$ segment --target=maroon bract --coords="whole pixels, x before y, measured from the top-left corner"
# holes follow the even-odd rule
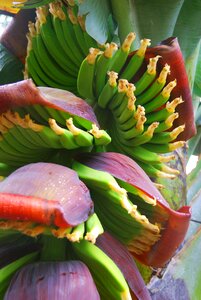
[[[88,268],[80,261],[69,261],[67,262],[42,262],[29,265],[19,271],[12,280],[4,298],[5,300],[14,299],[28,299],[33,300],[35,299],[62,300],[66,299],[71,300],[99,300],[100,296],[99,295]]]
[[[58,110],[66,112],[71,115],[75,115],[81,118],[83,118],[93,123],[99,124],[98,122],[92,108],[83,100],[79,98],[70,92],[58,89],[46,87],[36,87],[31,79],[29,79],[14,83],[0,86],[0,114],[10,109],[31,105],[37,105],[37,104]]]
[[[17,170],[0,183],[0,218],[3,219],[13,220],[30,221],[48,225],[55,225],[59,227],[68,227],[75,226],[87,220],[89,215],[93,210],[93,204],[88,190],[84,183],[80,181],[75,171],[63,166],[49,163],[38,163],[27,165]]]
[[[107,232],[104,233],[98,237],[96,244],[99,248],[107,254],[117,265],[122,272],[132,291],[137,297],[137,299],[149,300],[151,299],[147,288],[135,263],[131,255],[124,245],[119,242],[118,240],[113,237]]]

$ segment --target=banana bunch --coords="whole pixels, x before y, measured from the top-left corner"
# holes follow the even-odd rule
[[[70,103],[66,109],[61,110],[62,107],[52,108],[50,101],[48,103],[48,98],[55,97],[59,104],[63,98],[63,91],[57,90],[55,95],[51,96],[56,92],[51,88],[38,88],[38,92],[44,95],[47,99],[40,104],[34,103],[30,106],[27,100],[23,103],[23,107],[19,106],[17,107],[11,104],[8,110],[0,114],[0,168],[2,176],[9,174],[13,167],[18,167],[33,162],[50,160],[57,156],[62,150],[62,155],[66,154],[66,164],[72,150],[82,149],[84,150],[90,150],[94,147],[103,147],[111,141],[111,139],[107,132],[98,128],[98,124],[93,112],[86,102],[66,92],[68,97],[74,101],[69,100]],[[20,83],[8,86],[10,91],[14,88],[21,86],[28,89],[30,93],[34,93],[35,88],[30,81],[23,81]],[[81,112],[84,106],[88,114]],[[22,99],[24,95],[20,94],[18,100]],[[16,89],[14,94],[17,95]]]
[[[105,114],[109,114],[104,125],[112,137],[112,141],[107,150],[123,153],[129,156],[139,163],[142,168],[152,177],[161,177],[174,178],[179,172],[169,167],[165,163],[173,159],[173,155],[165,156],[160,154],[171,152],[180,147],[184,146],[185,142],[178,140],[179,134],[184,131],[186,125],[181,125],[173,129],[174,120],[180,116],[176,110],[177,106],[183,102],[182,98],[179,96],[171,101],[171,92],[175,88],[177,83],[176,79],[172,81],[168,82],[168,75],[170,72],[170,66],[166,64],[160,72],[157,69],[157,63],[160,58],[159,55],[150,59],[146,70],[142,72],[145,61],[146,48],[151,44],[149,39],[142,40],[140,48],[129,56],[131,46],[135,38],[135,33],[130,33],[119,48],[114,42],[105,45],[104,52],[97,48],[91,48],[89,54],[83,61],[79,70],[77,83],[79,95],[90,100],[95,106],[95,111],[99,112],[99,120],[103,119]]]
[[[28,44],[24,78],[26,79],[30,77],[34,80],[35,84],[41,86],[48,86],[67,90],[77,94],[77,77],[80,65],[82,61],[87,54],[91,46],[98,47],[97,43],[89,36],[85,29],[85,22],[84,17],[78,15],[78,7],[71,1],[54,1],[51,3],[37,8],[36,13],[37,16],[35,24],[31,22],[29,24],[29,33],[27,34]]]
[[[72,167],[77,173],[79,177],[86,185],[90,190],[91,195],[95,205],[95,210],[105,230],[122,242],[133,255],[144,264],[147,264],[156,267],[160,267],[165,264],[172,255],[184,237],[189,224],[190,216],[189,207],[183,206],[180,210],[176,212],[172,210],[144,171],[130,158],[119,153],[106,152],[100,153],[83,153],[76,156],[75,157]]]
[[[138,197],[143,204],[140,205],[140,209],[138,209],[137,202],[133,203],[130,199],[126,190],[121,183],[118,183],[114,177],[108,173],[94,169],[93,169],[78,162],[73,162],[73,168],[77,173],[82,181],[87,185],[90,190],[91,195],[95,203],[96,211],[105,229],[127,246],[130,251],[138,255],[141,255],[145,252],[150,251],[151,247],[160,239],[160,225],[151,222],[141,211],[141,205],[146,207],[147,210],[152,210],[156,204],[156,200],[145,193],[133,187],[131,193]],[[165,215],[163,220],[167,221],[167,215]]]

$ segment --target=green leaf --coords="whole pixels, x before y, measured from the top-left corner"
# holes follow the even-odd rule
[[[188,145],[189,146],[188,153],[188,155],[189,159],[191,155],[199,155],[201,152],[201,127],[199,127],[201,126],[197,127],[197,133],[194,137],[189,140]]]
[[[169,264],[161,280],[157,278],[158,277],[153,278],[149,286],[150,292],[151,292],[152,300],[167,299],[175,300],[182,299],[188,300],[193,299],[200,299],[201,292],[201,288],[200,284],[201,280],[200,255],[201,243],[201,226],[192,239],[187,242],[183,248],[172,260]]]
[[[173,34],[178,37],[179,41],[184,57],[185,60],[190,56],[199,43],[200,42],[201,34],[201,24],[200,20],[201,16],[201,1],[199,0],[184,0],[177,20]]]
[[[186,241],[192,237],[195,233],[198,228],[200,227],[201,217],[201,187],[200,187],[195,196],[190,203],[192,212],[192,215],[190,225],[185,238]]]
[[[0,85],[19,81],[23,79],[23,64],[14,56],[1,44],[0,45]]]
[[[101,44],[103,44],[108,40],[111,24],[111,13],[109,5],[107,0],[101,0],[103,1],[95,0],[85,0],[79,7],[79,14],[84,15],[86,15],[86,29],[89,34],[96,40]]]
[[[201,191],[200,179],[201,175],[201,159],[200,159],[197,164],[196,166],[191,172],[188,176],[187,179],[187,188],[188,192],[187,193],[187,203],[190,204],[190,203],[195,196]]]

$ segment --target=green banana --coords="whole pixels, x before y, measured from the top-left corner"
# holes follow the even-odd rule
[[[148,113],[149,113],[156,110],[164,105],[168,100],[170,96],[171,92],[174,88],[176,85],[176,80],[169,82],[167,86],[165,86],[161,93],[155,98],[153,99],[148,103],[144,104],[144,106],[147,114]]]
[[[126,94],[128,87],[128,81],[123,79],[119,79],[118,82],[118,90],[116,95],[115,93],[115,95],[109,104],[109,109],[112,110],[116,108],[122,103],[123,99]]]
[[[28,71],[31,75],[34,81],[38,84],[37,79],[34,74],[37,74],[39,78],[41,78],[44,83],[45,83],[45,86],[49,86],[55,88],[63,89],[67,89],[69,87],[58,84],[53,80],[44,72],[39,64],[33,51],[30,51],[28,57],[26,58],[26,62]]]
[[[65,71],[68,70],[68,64],[67,62],[65,53],[61,47],[58,48],[59,42],[52,25],[51,15],[48,12],[48,11],[47,7],[40,7],[36,9],[37,21],[38,30],[40,33],[42,37],[44,43],[46,47],[50,51],[49,53],[56,62],[60,67],[62,69]]]
[[[93,145],[93,136],[89,133],[77,127],[73,124],[73,120],[74,119],[70,118],[66,120],[66,125],[68,129],[73,135],[74,139],[78,146],[87,147],[89,147]]]
[[[92,242],[94,244],[95,244],[97,237],[103,233],[104,231],[104,230],[100,221],[96,213],[93,213],[88,219],[85,223],[86,225],[86,231],[85,240]]]
[[[123,101],[127,101],[127,105],[123,111],[122,112],[120,116],[119,114],[118,121],[121,124],[126,122],[132,117],[133,117],[136,110],[135,104],[136,100],[136,98],[134,94],[135,88],[135,87],[132,83],[128,83],[126,95],[127,97],[128,98]]]
[[[159,133],[160,132],[165,131],[171,128],[173,125],[174,120],[178,118],[179,116],[179,114],[177,113],[173,113],[163,122],[159,123],[159,126],[156,128],[155,133]]]
[[[124,123],[123,124],[119,122],[119,124],[118,125],[121,130],[126,131],[130,130],[135,126],[137,122],[144,121],[143,123],[143,125],[146,120],[145,119],[145,110],[143,106],[139,105],[138,105],[136,110],[131,118],[129,119]]]
[[[149,63],[147,66],[147,70],[146,71],[137,82],[135,82],[136,91],[135,92],[136,96],[137,96],[144,92],[154,80],[156,76],[156,68],[158,60],[160,57],[161,56],[157,56],[153,58],[150,58]]]
[[[137,52],[133,55],[125,69],[122,73],[120,77],[128,80],[129,81],[131,80],[133,76],[134,76],[141,66],[143,62],[145,54],[147,48],[150,44],[150,40],[148,39],[144,39],[141,41],[141,45]]]
[[[108,81],[107,82],[103,88],[98,98],[98,105],[102,108],[106,108],[113,97],[117,91],[117,83],[118,73],[117,73],[113,71],[108,71],[107,73],[109,77]]]
[[[59,137],[60,142],[63,148],[68,149],[68,150],[75,149],[79,147],[77,143],[75,142],[73,133],[68,130],[65,129],[59,126],[54,119],[49,118],[49,123],[50,127]]]
[[[144,145],[144,150],[147,151],[152,151],[156,153],[165,153],[172,152],[177,149],[182,147],[187,143],[184,141],[177,141],[177,142],[162,144],[154,144],[148,143]],[[164,157],[165,159],[165,156]]]
[[[150,248],[159,238],[159,234],[160,230],[158,226],[150,223],[148,219],[137,210],[137,206],[135,205],[136,211],[133,210],[132,216],[120,207],[114,206],[108,201],[108,196],[109,195],[105,194],[104,200],[107,200],[107,206],[104,206],[103,196],[98,192],[92,191],[92,196],[95,201],[96,209],[98,215],[105,229],[110,232],[114,236],[124,244],[133,252],[138,254],[142,254],[150,249]],[[152,211],[153,204],[147,204],[143,201],[137,196],[130,193],[130,195],[133,205],[136,201],[142,207],[143,211],[149,212],[149,207]],[[122,222],[119,222],[119,217],[121,218]]]
[[[155,112],[151,112],[150,114],[146,114],[147,120],[147,124],[149,124],[157,120],[158,122],[163,121],[167,119],[170,115],[174,113],[176,108],[179,104],[183,103],[183,101],[181,97],[177,97],[179,98],[176,98],[170,102],[167,102],[164,108]]]
[[[167,132],[155,133],[150,142],[150,143],[159,144],[165,144],[173,141],[177,138],[180,133],[184,131],[185,127],[185,125],[179,125],[181,126],[177,127],[171,131]]]
[[[122,114],[126,109],[128,105],[128,99],[129,101],[127,94],[127,92],[123,99],[122,100],[121,104],[119,106],[112,110],[112,113],[115,118],[119,119]]]
[[[54,2],[49,4],[49,11],[52,16],[52,24],[61,47],[63,47],[62,48],[66,55],[66,58],[68,62],[68,70],[70,73],[71,74],[75,76],[78,72],[78,67],[74,62],[74,56],[69,48],[67,43],[66,43],[64,34],[62,26],[62,22],[65,22],[66,18],[66,16],[62,8],[62,6],[61,2]]]
[[[117,181],[121,187],[125,188],[127,191],[128,192],[134,195],[139,197],[145,202],[153,206],[157,205],[156,204],[156,198],[153,198],[149,196],[149,195],[135,187],[126,182],[117,179]]]
[[[84,57],[88,54],[89,49],[90,47],[91,49],[92,45],[89,47],[88,46],[86,43],[86,42],[82,28],[81,28],[77,18],[77,12],[75,10],[75,5],[72,9],[72,7],[68,7],[67,10],[69,18],[70,22],[71,21],[74,32],[74,36],[76,37],[77,43],[79,46],[79,48],[82,53]]]
[[[29,59],[29,63],[27,63],[25,64],[24,79],[27,79],[31,77],[36,85],[41,86],[47,86],[47,85],[39,76],[36,70],[35,71],[35,67],[31,61]],[[26,63],[28,59],[27,57],[26,61]]]
[[[119,142],[119,138],[117,134],[116,128],[113,123],[111,123],[110,132],[112,139],[111,145],[115,145],[113,146],[121,153],[127,154],[129,156],[136,160],[141,161],[145,163],[155,164],[161,162],[168,162],[173,159],[174,159],[174,155],[164,156],[159,155],[151,148],[153,147],[146,148],[148,147],[146,146],[151,144],[146,144],[142,146],[131,147],[124,145],[123,144]],[[107,148],[110,149],[110,143]],[[165,152],[172,152],[169,150]]]
[[[134,144],[130,141],[140,135],[144,132],[144,124],[146,121],[146,117],[144,116],[140,116],[140,117],[137,121],[135,125],[130,129],[126,131],[120,129],[119,125],[117,122],[116,128],[119,135],[119,137],[124,145],[132,146]]]
[[[69,75],[68,71],[70,70],[69,66],[64,70],[60,67],[50,55],[50,54],[45,45],[41,35],[40,32],[39,32],[35,34],[34,35],[34,31],[31,35],[32,37],[31,41],[33,50],[39,62],[42,69],[47,72],[50,77],[58,83],[62,84],[63,85],[70,85],[74,84],[76,74],[72,73],[72,71]],[[32,33],[34,24],[30,23],[29,24],[29,29]],[[66,64],[67,62],[69,65],[69,60],[66,60]],[[40,31],[40,29],[36,30]]]
[[[64,4],[62,7],[62,9],[66,17],[64,21],[62,21],[62,26],[65,40],[68,46],[68,48],[73,55],[74,56],[74,64],[75,62],[79,69],[79,67],[85,56],[81,50],[77,41],[74,37],[75,36],[72,22],[71,21],[69,18],[69,14],[68,9]],[[75,61],[76,59],[77,61],[76,63]]]
[[[143,93],[137,97],[137,104],[143,105],[148,102],[152,100],[162,89],[165,86],[167,77],[170,72],[170,66],[166,64],[160,73],[158,77],[148,89]]]
[[[74,242],[79,242],[84,238],[85,228],[85,223],[82,223],[73,228],[72,229],[66,236],[69,241]]]
[[[91,133],[94,139],[94,143],[96,146],[107,145],[111,142],[111,138],[108,133],[104,130],[100,130],[95,124],[92,124],[92,129],[88,132]]]
[[[152,141],[153,137],[155,131],[158,126],[159,123],[157,122],[155,122],[151,124],[146,131],[145,131],[140,135],[138,135],[131,139],[127,142],[127,145],[136,147],[137,146],[144,144],[150,141]]]
[[[34,142],[34,140],[30,139],[29,135],[26,134],[26,130],[23,129],[27,128],[27,126],[25,122],[23,120],[19,115],[18,113],[14,113],[10,111],[8,111],[2,115],[9,120],[13,125],[12,129],[11,127],[10,129],[10,133],[23,143],[22,144],[28,148],[32,149],[38,149],[38,147]]]
[[[125,280],[123,275],[119,269],[113,261],[100,249],[95,245],[87,241],[83,240],[78,243],[72,243],[72,247],[76,254],[78,258],[82,260],[89,268],[92,273],[100,294],[103,299],[120,300],[132,300],[129,290],[128,286]],[[110,283],[108,288],[108,284],[107,277]]]
[[[99,49],[93,48],[89,48],[89,53],[86,58],[82,61],[79,71],[77,81],[77,86],[78,92],[82,97],[90,100],[91,104],[96,100],[94,89],[95,68],[97,56],[101,53]]]
[[[170,170],[164,163],[150,164],[144,163],[141,161],[135,161],[141,166],[148,176],[155,178],[162,178],[173,179],[177,176],[175,175],[179,175],[179,171],[172,169],[171,169],[172,171],[170,174]],[[175,173],[172,173],[174,172],[175,170]]]
[[[112,59],[110,66],[110,70],[112,70],[119,73],[123,67],[126,62],[132,44],[135,39],[136,35],[134,34],[136,33],[130,32],[127,36],[123,42],[121,46],[115,53]]]
[[[10,111],[8,111],[3,114],[2,115],[3,119],[5,120],[5,119],[9,121],[12,125],[14,127],[9,127],[9,133],[25,147],[31,149],[33,152],[33,149],[38,149],[38,146],[37,146],[26,136],[25,131],[22,126],[21,128],[19,125],[20,123],[20,118],[18,114],[16,112],[16,114]]]
[[[111,67],[110,69],[111,62],[113,58],[114,53],[116,52],[118,48],[117,44],[116,44],[112,42],[105,45],[106,48],[105,49],[103,53],[98,57],[96,65],[96,75],[94,81],[95,79],[95,94],[98,98],[105,85],[107,81],[107,75],[108,71],[112,71]]]
[[[87,54],[88,52],[91,47],[96,48],[100,47],[99,46],[96,40],[94,39],[87,33],[85,23],[85,16],[77,15],[77,19],[80,26],[83,32],[84,37],[85,41],[86,44],[88,49]]]
[[[27,121],[28,128],[32,130],[32,133],[40,137],[43,142],[43,145],[46,145],[47,148],[52,147],[50,148],[57,149],[61,148],[61,146],[58,135],[55,134],[49,127],[35,123],[31,119],[27,117],[26,121]]]

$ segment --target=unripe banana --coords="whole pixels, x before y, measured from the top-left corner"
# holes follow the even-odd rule
[[[166,120],[170,115],[174,113],[176,108],[179,104],[183,103],[183,101],[181,97],[177,98],[176,98],[170,102],[167,102],[164,108],[155,112],[151,112],[150,114],[146,114],[147,120],[147,124],[149,124],[155,121],[159,121],[160,122]]]
[[[85,240],[92,242],[94,245],[96,242],[97,237],[103,233],[104,231],[104,230],[100,221],[97,215],[95,213],[91,215],[85,223],[86,223],[86,231],[87,231],[85,236]]]
[[[148,113],[149,113],[156,110],[161,107],[167,102],[170,97],[171,92],[174,88],[176,85],[176,80],[169,82],[164,88],[160,94],[155,98],[150,101],[150,102],[145,104],[144,106],[147,114]]]
[[[116,52],[118,48],[117,44],[113,43],[107,44],[106,43],[106,48],[102,54],[98,57],[96,67],[95,85],[95,89],[96,97],[98,97],[103,89],[107,81],[107,75],[108,71],[112,71],[112,69],[110,67],[113,57],[114,53]]]
[[[83,240],[78,243],[72,243],[72,247],[79,259],[81,259],[89,268],[92,273],[100,294],[108,299],[115,300],[131,300],[131,297],[128,286],[125,280],[123,275],[119,269],[113,261],[101,250],[95,245],[87,241]],[[108,286],[107,278],[111,284]]]
[[[118,90],[117,92],[110,103],[109,104],[109,109],[112,110],[116,108],[122,103],[123,99],[126,94],[128,87],[128,81],[123,79],[119,79],[118,82]]]
[[[160,57],[161,56],[157,56],[153,58],[150,58],[149,63],[147,66],[147,70],[146,71],[141,77],[135,84],[136,88],[135,95],[137,96],[144,92],[154,80],[156,76],[156,68],[158,60]]]
[[[165,153],[172,152],[177,149],[182,147],[187,143],[184,141],[177,141],[177,142],[162,144],[154,144],[148,143],[144,145],[145,151],[152,151],[156,153]]]
[[[79,93],[82,97],[90,100],[91,104],[96,100],[95,94],[94,91],[94,81],[95,71],[95,67],[97,56],[101,53],[99,49],[91,48],[90,47],[88,56],[84,59],[80,67],[77,80],[77,88]]]
[[[159,75],[159,76],[149,88],[143,93],[137,97],[137,104],[143,105],[148,102],[152,100],[162,89],[165,86],[167,77],[170,72],[170,66],[166,64]]]
[[[137,52],[133,55],[131,59],[123,72],[122,71],[121,78],[127,79],[129,81],[131,80],[133,76],[134,76],[141,66],[143,62],[145,54],[148,45],[149,47],[150,43],[150,40],[148,39],[144,39],[141,41],[141,45]]]
[[[171,131],[167,132],[165,132],[155,133],[150,142],[150,143],[159,144],[165,144],[173,141],[178,137],[180,133],[184,131],[185,127],[185,125],[180,125],[182,126],[177,127]]]
[[[101,108],[106,108],[113,97],[117,91],[117,83],[118,73],[117,73],[113,71],[108,71],[107,73],[109,77],[108,81],[105,85],[100,94],[98,98],[98,103]]]

